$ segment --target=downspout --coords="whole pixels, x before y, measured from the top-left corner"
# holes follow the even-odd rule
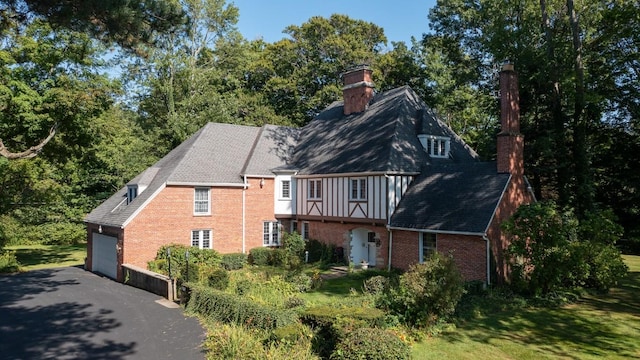
[[[484,237],[483,238],[486,242],[486,285],[489,286],[491,285],[490,278],[490,242],[486,234],[482,236]]]
[[[246,191],[248,187],[247,179],[246,175],[243,175],[243,182],[244,184],[242,192],[242,254],[246,253],[245,236],[245,222],[246,214],[245,216],[246,200]]]
[[[389,236],[389,240],[388,259],[388,264],[387,269],[390,273],[391,269],[391,265],[392,251],[393,233],[389,228],[388,230]]]

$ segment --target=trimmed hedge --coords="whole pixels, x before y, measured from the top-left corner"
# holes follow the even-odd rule
[[[343,340],[338,342],[335,349],[331,355],[330,360],[358,360],[362,359],[375,360],[405,360],[410,358],[410,347],[391,332],[382,329],[368,328],[360,328],[346,334]]]
[[[246,326],[251,328],[272,329],[292,324],[297,321],[297,316],[293,311],[282,310],[262,305],[233,294],[226,293],[202,286],[192,285],[191,290],[191,296],[188,304],[187,309],[201,314],[208,317],[213,320],[228,323],[233,323]]]

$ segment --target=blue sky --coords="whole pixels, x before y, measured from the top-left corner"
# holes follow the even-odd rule
[[[388,39],[388,47],[391,47],[391,41],[403,41],[409,45],[411,36],[421,39],[422,34],[429,31],[428,16],[429,9],[435,5],[436,0],[300,0],[231,0],[239,9],[240,14],[238,28],[245,38],[252,40],[262,37],[266,42],[275,42],[286,36],[282,32],[288,25],[300,25],[313,16],[329,17],[332,13],[346,14],[351,18],[371,22],[383,28]]]

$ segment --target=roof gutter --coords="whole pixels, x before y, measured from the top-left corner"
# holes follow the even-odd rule
[[[244,183],[210,183],[188,182],[171,182],[167,181],[166,184],[168,186],[193,186],[200,187],[198,186],[205,187],[237,187],[242,188],[246,186],[246,184]]]
[[[422,229],[412,228],[396,227],[387,225],[387,229],[392,230],[408,231],[417,232],[429,233],[438,234],[463,235],[474,236],[486,236],[486,232],[468,232],[458,231],[438,230]]]
[[[375,176],[386,176],[386,177],[395,175],[408,176],[415,176],[421,174],[418,172],[389,172],[381,171],[375,172],[358,172],[342,173],[320,174],[299,174],[295,176],[298,178],[316,178],[339,177],[352,177]]]

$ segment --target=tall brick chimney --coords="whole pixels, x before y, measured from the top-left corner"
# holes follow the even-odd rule
[[[360,65],[349,70],[343,74],[344,88],[343,86],[344,109],[344,114],[348,115],[353,113],[357,113],[365,111],[370,101],[373,97],[374,93],[373,94],[374,85],[372,81],[372,70],[366,65]]]
[[[517,76],[513,64],[508,63],[503,65],[500,77],[501,132],[497,136],[497,169],[498,173],[508,173],[515,175],[522,176],[524,172],[523,152],[524,148],[524,138],[520,131],[520,125],[519,96]]]

